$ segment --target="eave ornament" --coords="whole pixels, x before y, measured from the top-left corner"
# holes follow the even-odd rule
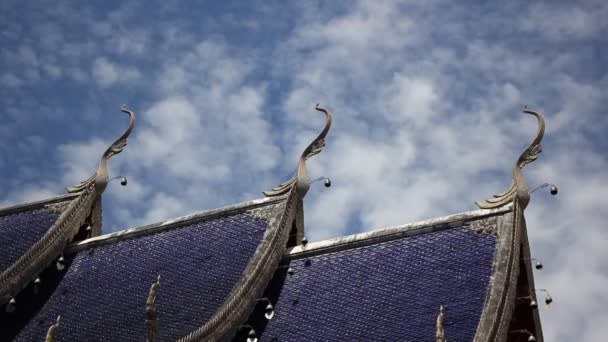
[[[518,158],[512,170],[513,178],[512,182],[507,190],[481,202],[475,202],[478,207],[482,209],[487,209],[496,208],[507,204],[517,199],[523,210],[530,201],[530,196],[528,186],[521,169],[526,165],[536,160],[539,154],[542,150],[540,143],[544,135],[545,125],[544,117],[539,112],[528,110],[526,105],[522,112],[535,116],[538,122],[538,126],[536,136],[534,139]]]
[[[80,192],[94,184],[96,190],[101,194],[105,189],[109,180],[109,174],[107,166],[107,161],[113,156],[120,153],[127,144],[128,138],[134,126],[136,119],[134,112],[128,109],[125,104],[121,106],[121,111],[129,115],[130,119],[129,125],[125,131],[103,154],[100,159],[96,173],[87,179],[74,186],[69,186],[66,188],[68,193]]]
[[[315,155],[321,152],[325,144],[325,138],[330,128],[332,121],[332,114],[325,109],[321,108],[317,104],[315,107],[316,110],[322,112],[326,115],[326,122],[324,127],[320,134],[308,145],[301,155],[294,175],[289,180],[270,190],[263,192],[268,197],[285,195],[287,193],[295,186],[301,200],[306,194],[310,187],[310,180],[306,166],[306,160]]]

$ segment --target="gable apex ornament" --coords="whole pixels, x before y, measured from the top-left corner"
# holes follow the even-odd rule
[[[113,156],[122,152],[127,143],[128,138],[134,126],[136,119],[134,112],[128,109],[124,103],[121,107],[121,111],[129,115],[130,119],[129,125],[123,134],[112,144],[108,148],[103,154],[100,159],[96,173],[87,179],[74,186],[65,187],[68,193],[74,193],[81,192],[94,184],[96,190],[101,194],[105,189],[109,180],[109,174],[107,166],[107,161]]]
[[[310,180],[306,166],[306,160],[315,155],[321,152],[325,144],[325,138],[330,128],[332,121],[332,113],[316,104],[315,110],[325,113],[326,119],[325,126],[321,132],[306,148],[301,155],[294,175],[289,180],[270,190],[262,192],[268,197],[279,196],[288,193],[295,185],[299,198],[303,199],[310,187]]]
[[[545,121],[543,115],[535,111],[528,110],[527,105],[523,109],[524,113],[532,115],[537,118],[538,126],[536,136],[526,149],[521,153],[514,166],[512,172],[513,178],[511,184],[507,190],[481,202],[475,202],[478,207],[482,209],[488,209],[500,207],[509,203],[516,199],[524,210],[528,204],[530,199],[529,189],[521,169],[526,165],[536,160],[538,156],[538,154],[542,152],[541,141],[544,135],[545,127]]]

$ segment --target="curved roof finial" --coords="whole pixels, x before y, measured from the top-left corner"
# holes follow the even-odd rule
[[[54,337],[54,333],[58,328],[61,320],[61,316],[58,316],[55,324],[51,325],[48,330],[45,338],[45,342],[53,342],[55,341]]]
[[[545,123],[543,115],[535,111],[528,110],[527,105],[523,109],[524,113],[535,116],[538,122],[538,126],[536,136],[526,149],[522,153],[517,160],[512,171],[513,179],[508,189],[504,192],[494,195],[493,197],[482,202],[476,202],[477,206],[483,209],[496,208],[513,201],[516,197],[524,210],[530,199],[530,195],[528,191],[528,186],[521,170],[524,166],[536,160],[539,154],[542,150],[540,143],[544,135]]]
[[[101,193],[107,185],[109,179],[109,175],[107,167],[107,160],[113,156],[120,153],[127,144],[127,140],[134,126],[136,118],[134,112],[128,109],[124,103],[121,107],[121,111],[129,115],[130,119],[129,125],[123,134],[111,145],[108,148],[103,154],[100,159],[96,173],[84,181],[74,186],[70,186],[66,188],[68,193],[80,192],[89,186],[94,183],[97,190]]]
[[[279,196],[289,192],[295,184],[299,197],[303,198],[307,192],[310,186],[310,181],[305,163],[307,159],[321,152],[322,148],[326,145],[324,140],[330,128],[332,120],[332,113],[320,107],[318,103],[315,107],[316,110],[322,112],[326,115],[326,122],[324,127],[320,134],[313,140],[303,152],[299,159],[297,168],[295,174],[288,181],[281,184],[271,190],[262,192],[268,197]]]

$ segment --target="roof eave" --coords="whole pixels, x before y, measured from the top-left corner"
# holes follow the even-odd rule
[[[512,211],[514,207],[510,204],[502,207],[491,209],[481,209],[454,214],[430,219],[387,228],[382,228],[366,232],[306,244],[293,247],[287,250],[284,258],[288,260],[291,259],[301,258],[364,246],[402,238],[451,228],[461,226],[469,222],[493,216],[502,215]]]

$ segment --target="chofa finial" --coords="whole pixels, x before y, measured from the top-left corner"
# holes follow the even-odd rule
[[[147,342],[155,342],[159,340],[158,335],[158,316],[155,303],[157,290],[160,283],[160,275],[158,275],[156,281],[151,285],[147,299],[145,308],[147,328]]]
[[[521,170],[524,166],[536,160],[539,154],[542,150],[540,143],[544,135],[545,123],[543,115],[537,112],[529,110],[526,104],[523,109],[524,113],[532,115],[536,117],[538,122],[538,126],[536,136],[530,144],[522,153],[517,160],[512,170],[513,179],[508,189],[504,192],[494,195],[493,197],[482,202],[476,202],[477,206],[483,209],[496,208],[512,202],[516,198],[524,210],[530,199],[530,195],[528,191],[528,186]]]
[[[129,115],[130,119],[129,125],[125,131],[103,154],[100,159],[96,173],[84,181],[74,186],[70,186],[66,188],[69,193],[81,192],[92,184],[94,184],[96,189],[100,192],[103,192],[109,180],[109,175],[107,167],[107,160],[113,156],[120,153],[127,144],[127,140],[134,126],[136,118],[134,112],[128,109],[124,103],[121,107],[121,111]]]
[[[322,148],[326,145],[324,140],[330,128],[332,120],[332,114],[325,109],[320,108],[318,104],[315,107],[316,110],[322,112],[326,115],[326,122],[324,127],[320,134],[313,140],[303,152],[299,159],[296,171],[294,175],[288,181],[283,183],[269,191],[265,191],[264,194],[269,197],[282,195],[288,192],[295,186],[300,198],[303,198],[309,189],[310,185],[310,181],[305,163],[307,159],[321,152]]]
[[[437,317],[436,324],[436,342],[445,342],[444,325],[444,312],[443,307],[441,304],[440,307],[439,313]]]
[[[54,337],[54,333],[58,328],[61,320],[61,316],[58,316],[56,320],[56,323],[52,325],[49,328],[46,335],[45,342],[53,342],[55,341]]]

